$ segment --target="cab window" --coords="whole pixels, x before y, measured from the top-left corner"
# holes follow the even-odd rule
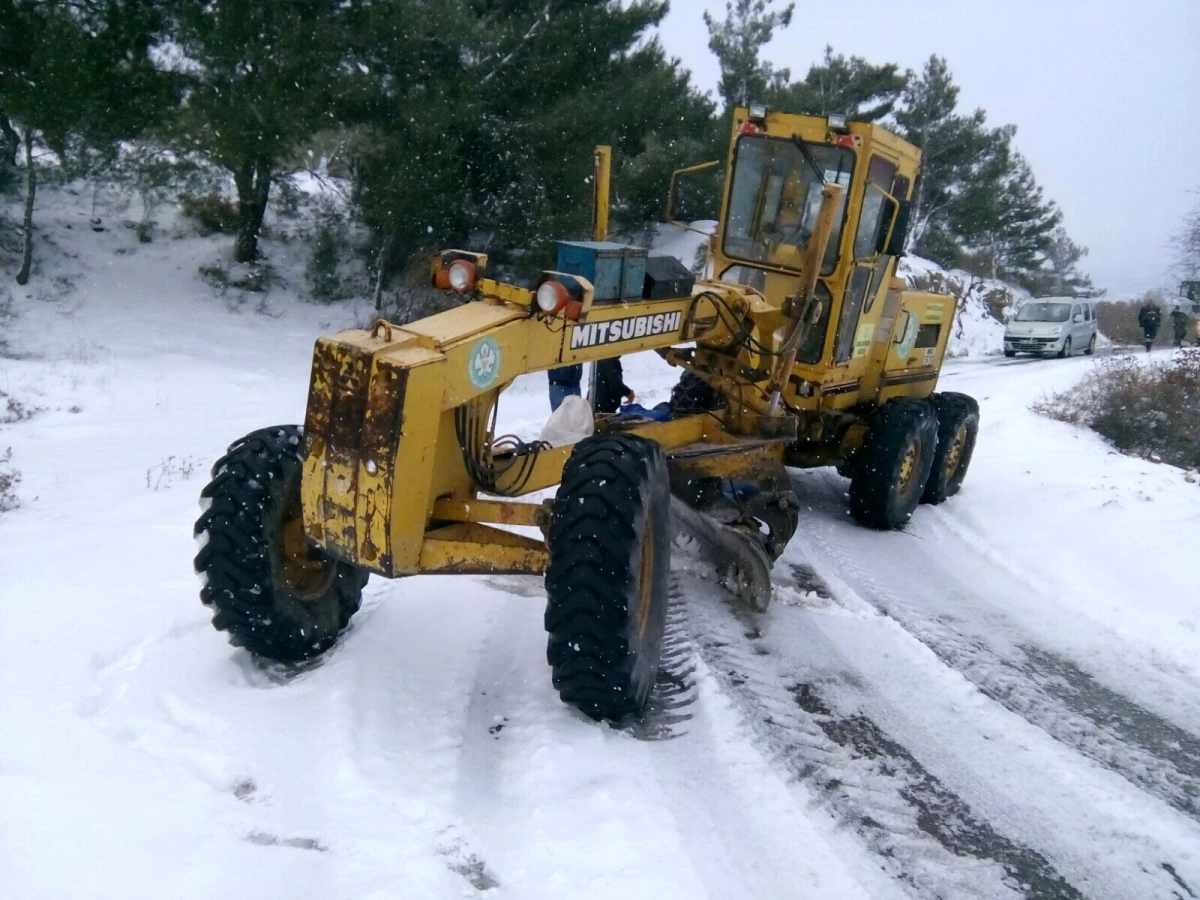
[[[853,169],[854,155],[850,149],[812,143],[804,144],[820,172],[821,178],[805,158],[797,141],[747,134],[739,139],[736,150],[728,204],[728,212],[723,244],[724,253],[729,257],[792,270],[799,270],[816,222],[822,194],[822,181],[841,185],[844,189],[835,214],[835,222],[823,261],[822,275],[832,272],[836,264],[845,214],[845,200]]]

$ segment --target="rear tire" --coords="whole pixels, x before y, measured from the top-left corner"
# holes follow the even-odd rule
[[[920,502],[937,505],[958,492],[966,475],[977,440],[979,421],[979,407],[973,397],[959,393],[932,394],[930,399],[937,413],[938,429],[938,440],[929,477]]]
[[[920,501],[933,463],[937,440],[937,420],[932,405],[925,401],[898,399],[887,402],[877,411],[862,447],[856,455],[850,490],[850,511],[856,521],[867,527],[884,530],[899,528],[907,522]]]
[[[548,601],[545,616],[552,680],[563,701],[595,719],[615,720],[640,711],[646,704],[657,675],[666,620],[670,555],[669,477],[662,451],[656,443],[633,435],[609,434],[586,438],[576,445],[563,471],[549,534],[549,563],[545,581]]]
[[[727,405],[726,398],[708,384],[690,372],[685,372],[672,390],[669,405],[672,417],[688,416],[723,408]]]
[[[212,468],[212,479],[201,493],[202,503],[208,502],[193,531],[204,543],[195,559],[195,570],[204,578],[201,601],[213,609],[213,627],[228,633],[230,643],[273,661],[294,662],[315,657],[331,647],[359,607],[368,572],[330,557],[305,541],[300,524],[300,483],[303,457],[301,429],[296,426],[278,426],[254,432],[234,443]]]
[[[1097,342],[1097,337],[1095,332],[1091,337],[1085,351],[1085,355],[1094,355]]]

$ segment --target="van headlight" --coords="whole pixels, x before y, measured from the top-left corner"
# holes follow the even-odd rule
[[[1061,335],[1062,331],[1062,326],[1055,326],[1050,330],[1049,334],[1054,337]]]

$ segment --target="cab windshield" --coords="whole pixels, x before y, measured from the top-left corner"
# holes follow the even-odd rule
[[[1070,315],[1071,305],[1066,303],[1028,303],[1020,309],[1016,317],[1016,321],[1023,322],[1066,322]]]
[[[737,143],[723,249],[727,256],[794,270],[799,270],[815,223],[821,200],[821,180],[805,158],[796,140],[744,135]],[[827,181],[848,187],[853,167],[853,154],[851,150],[806,142],[807,148]],[[822,266],[822,274],[830,274],[836,265],[847,191],[843,191]]]

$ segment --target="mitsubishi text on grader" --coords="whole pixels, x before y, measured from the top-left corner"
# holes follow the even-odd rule
[[[952,297],[909,291],[896,273],[920,151],[878,126],[751,108],[735,112],[719,226],[709,242],[707,277],[696,281],[676,263],[609,242],[560,243],[558,263],[529,288],[490,279],[485,254],[446,250],[432,261],[433,282],[464,297],[452,310],[401,326],[382,321],[316,341],[304,428],[277,425],[237,440],[214,466],[195,531],[202,544],[196,562],[215,627],[255,654],[284,662],[310,658],[330,648],[357,609],[368,575],[516,573],[545,575],[549,665],[561,698],[594,718],[619,718],[642,709],[656,676],[665,622],[673,532],[682,527],[710,552],[728,587],[751,607],[763,611],[770,597],[770,567],[796,531],[798,502],[786,468],[836,465],[849,479],[850,512],[865,527],[901,527],[919,502],[940,503],[958,490],[970,461],[978,426],[978,406],[967,396],[934,392],[956,308]],[[564,447],[494,434],[500,394],[520,375],[654,349],[683,372],[671,398],[669,421],[597,414],[592,435]],[[597,150],[596,238],[607,232],[608,154]],[[557,485],[555,500],[537,504],[514,499]]]

